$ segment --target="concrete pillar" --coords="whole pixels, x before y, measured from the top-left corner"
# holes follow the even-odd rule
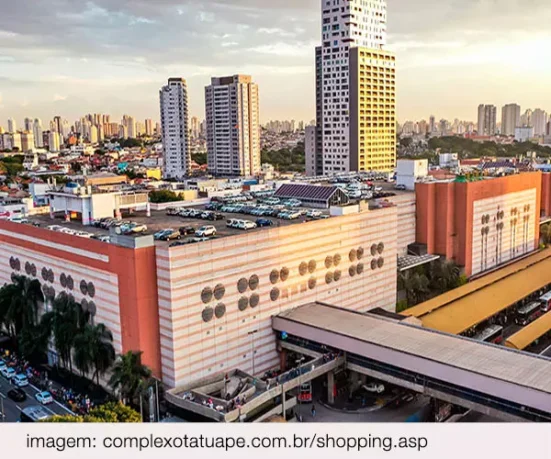
[[[280,353],[279,351],[280,361],[280,371],[283,373],[287,371],[287,353],[286,349],[281,349]]]
[[[335,376],[333,371],[331,371],[327,373],[327,399],[329,404],[331,405],[335,403],[335,399],[334,395],[335,389]]]
[[[147,217],[151,217],[151,210],[150,203],[147,203],[146,208],[146,213]]]

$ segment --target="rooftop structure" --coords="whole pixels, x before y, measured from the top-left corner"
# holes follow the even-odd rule
[[[286,199],[296,199],[307,205],[318,208],[328,208],[332,205],[344,205],[348,204],[349,200],[348,196],[338,187],[309,185],[291,184],[281,185],[274,195],[275,198]]]

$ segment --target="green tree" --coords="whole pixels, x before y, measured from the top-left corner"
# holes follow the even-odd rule
[[[64,366],[69,368],[73,373],[72,360],[72,352],[75,342],[76,337],[82,332],[89,319],[89,314],[84,312],[80,304],[76,302],[74,298],[63,292],[56,297],[52,306],[52,310],[44,314],[41,321],[41,326],[44,331],[51,333],[54,339],[54,344],[58,354]]]
[[[446,292],[459,286],[459,280],[461,273],[461,269],[454,262],[445,260],[439,260],[432,263],[429,268],[429,274],[431,290],[441,294]]]
[[[112,369],[112,375],[110,379],[109,384],[114,391],[119,394],[120,398],[126,402],[136,402],[145,392],[151,384],[152,372],[148,367],[142,364],[142,352],[129,351],[125,354],[119,356]]]
[[[542,226],[541,231],[541,236],[543,243],[547,246],[551,245],[551,224],[546,224]]]
[[[53,423],[141,423],[141,415],[131,408],[117,402],[110,402],[95,408],[93,408],[88,415],[82,416],[65,415],[61,416],[54,416],[42,422]]]
[[[96,384],[100,385],[99,378],[106,373],[115,360],[115,351],[113,345],[113,335],[104,324],[92,325],[86,324],[82,330],[76,337],[74,341],[74,358],[75,364],[83,374],[88,374],[93,370],[92,380],[96,379]]]
[[[25,328],[30,329],[37,325],[39,305],[44,302],[44,297],[41,288],[40,282],[35,279],[31,279],[24,276],[17,275],[13,277],[13,283],[5,286],[0,289],[0,320],[5,326],[12,337],[19,337]]]
[[[426,275],[418,272],[406,271],[399,274],[398,284],[400,289],[404,290],[406,294],[406,299],[408,307],[411,307],[420,303],[425,299],[430,291],[430,282]]]
[[[158,190],[150,192],[149,197],[149,201],[152,203],[163,203],[183,201],[182,196],[172,191],[168,190]]]
[[[196,153],[192,155],[192,160],[193,160],[199,165],[203,165],[207,164],[207,153]]]

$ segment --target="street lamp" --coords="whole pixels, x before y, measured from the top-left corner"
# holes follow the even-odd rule
[[[254,378],[255,374],[255,344],[254,335],[258,333],[258,330],[255,330],[248,332],[248,336],[251,336],[252,354],[252,375]]]

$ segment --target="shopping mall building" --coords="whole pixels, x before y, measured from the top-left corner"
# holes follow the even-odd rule
[[[111,244],[30,226],[0,220],[0,284],[9,283],[13,274],[21,274],[38,279],[42,284],[48,307],[51,299],[63,291],[71,295],[93,314],[95,323],[104,323],[113,332],[116,351],[142,350],[144,360],[169,388],[237,369],[257,375],[279,366],[276,338],[271,326],[271,316],[310,302],[325,302],[360,311],[382,308],[393,311],[396,303],[398,257],[406,255],[408,246],[416,242],[426,245],[429,253],[454,259],[464,266],[470,276],[537,249],[539,239],[540,211],[551,209],[548,177],[536,172],[469,183],[434,183],[418,185],[417,193],[401,193],[383,203],[332,209],[332,217],[308,222],[303,221],[246,232],[219,233],[216,239],[177,247],[154,241],[152,236],[130,237],[112,235]]]

